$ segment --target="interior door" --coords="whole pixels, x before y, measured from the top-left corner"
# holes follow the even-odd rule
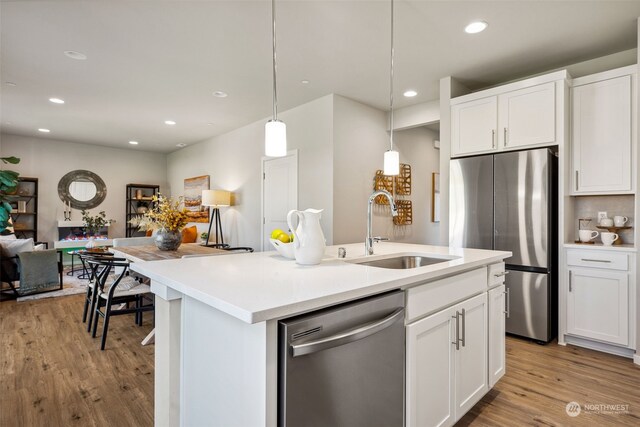
[[[297,209],[298,182],[297,159],[297,152],[294,152],[284,157],[278,158],[264,158],[263,163],[263,199],[262,204],[263,208],[262,245],[262,251],[274,249],[269,241],[272,230],[279,228],[287,232],[288,228],[286,216],[289,211],[293,209]]]

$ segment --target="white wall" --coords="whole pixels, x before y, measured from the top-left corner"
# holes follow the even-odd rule
[[[341,96],[336,95],[334,99],[334,140],[333,167],[334,181],[333,185],[334,215],[334,244],[364,242],[366,234],[367,197],[373,192],[373,178],[377,169],[383,168],[383,154],[388,148],[389,143],[385,112],[373,108]],[[375,206],[373,229],[375,234],[390,236],[392,222],[389,207]]]
[[[424,127],[420,127],[394,132],[394,140],[400,155],[400,162],[411,165],[412,177],[412,191],[410,196],[398,197],[412,201],[413,219],[412,225],[394,226],[392,239],[399,242],[438,245],[440,240],[439,230],[440,223],[431,222],[431,210],[432,172],[439,172],[440,164],[440,150],[434,148],[433,141],[439,139],[439,133]]]
[[[162,192],[166,187],[166,158],[165,154],[146,152],[134,149],[118,149],[86,144],[81,144],[42,138],[29,137],[1,134],[0,156],[18,156],[22,161],[17,165],[10,165],[6,168],[18,171],[22,176],[39,178],[38,217],[38,240],[49,241],[52,248],[52,242],[58,239],[57,221],[64,219],[62,202],[58,196],[57,188],[59,180],[67,173],[73,170],[84,169],[94,172],[103,179],[107,187],[107,196],[101,205],[89,211],[94,215],[103,210],[106,212],[107,218],[116,220],[109,234],[118,237],[124,236],[126,206],[125,202],[126,184],[132,183],[145,184],[159,184]],[[80,210],[72,210],[72,220],[81,220]]]
[[[264,151],[264,125],[268,119],[261,120],[228,133],[185,148],[168,155],[167,173],[171,196],[183,195],[185,178],[202,175],[210,175],[211,188],[233,191],[235,198],[233,206],[221,209],[224,240],[233,246],[250,246],[257,250],[261,249],[261,162]],[[322,227],[330,245],[333,231],[333,202],[331,191],[333,184],[332,168],[333,94],[278,114],[287,126],[288,149],[299,149],[298,195],[299,209],[311,208],[323,208]],[[199,229],[205,231],[208,225],[202,224]]]

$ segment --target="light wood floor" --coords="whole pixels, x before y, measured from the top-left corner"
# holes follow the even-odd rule
[[[99,349],[99,338],[92,339],[81,319],[84,296],[78,295],[25,302],[6,301],[0,302],[0,426],[50,427],[65,426],[153,426],[153,363],[154,345],[142,347],[140,342],[152,328],[152,314],[145,312],[143,327],[136,327],[132,315],[116,316],[111,319],[105,352]]]
[[[0,303],[0,426],[153,426],[153,346],[141,347],[140,342],[151,328],[151,316],[146,314],[144,327],[135,327],[132,316],[113,317],[105,352],[99,351],[99,340],[91,338],[80,321],[83,300],[81,295],[20,303],[6,301]],[[457,426],[640,426],[640,368],[627,359],[576,347],[561,347],[554,343],[542,346],[523,340],[507,338],[507,373],[494,389],[459,422]],[[594,404],[629,404],[629,414],[599,414],[584,412],[585,403]],[[565,412],[566,403],[576,401],[583,406],[582,414],[571,419]]]
[[[456,426],[599,426],[640,426],[640,366],[634,365],[630,359],[572,346],[563,347],[554,342],[544,346],[525,340],[507,337],[507,373],[496,385]],[[585,404],[618,404],[629,405],[629,414],[598,414],[585,410]],[[579,403],[583,411],[576,417],[568,417],[565,406],[572,401]]]

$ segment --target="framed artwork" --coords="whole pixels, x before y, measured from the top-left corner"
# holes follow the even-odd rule
[[[210,190],[210,178],[208,175],[184,179],[184,204],[189,218],[189,222],[202,223],[209,223],[209,207],[202,206],[202,190]]]
[[[431,213],[431,218],[432,222],[440,222],[440,184],[439,173],[434,172],[432,175]]]

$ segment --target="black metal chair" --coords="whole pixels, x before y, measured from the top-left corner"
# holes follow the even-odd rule
[[[96,265],[91,265],[87,262],[91,259],[96,260],[103,260],[126,261],[124,258],[114,258],[113,254],[108,252],[98,253],[84,252],[86,253],[78,253],[82,263],[83,267],[88,268],[88,278],[87,289],[83,311],[82,320],[84,324],[87,320],[87,315],[90,317],[87,325],[87,332],[91,332],[91,328],[95,307],[95,303],[97,298],[96,291],[97,286],[96,279],[99,270],[108,267]]]
[[[96,337],[98,324],[100,316],[104,319],[101,343],[101,350],[104,350],[108,331],[110,316],[135,313],[135,321],[138,326],[142,325],[142,314],[146,311],[154,311],[153,298],[150,304],[144,305],[144,296],[151,293],[150,286],[142,283],[136,278],[129,274],[129,262],[112,259],[88,259],[87,261],[91,268],[95,268],[96,274],[94,291],[96,299],[92,329],[92,337]],[[111,270],[116,268],[122,270],[116,274],[110,274]],[[124,308],[116,308],[122,304],[124,304]],[[131,303],[135,303],[134,307],[129,307]]]

